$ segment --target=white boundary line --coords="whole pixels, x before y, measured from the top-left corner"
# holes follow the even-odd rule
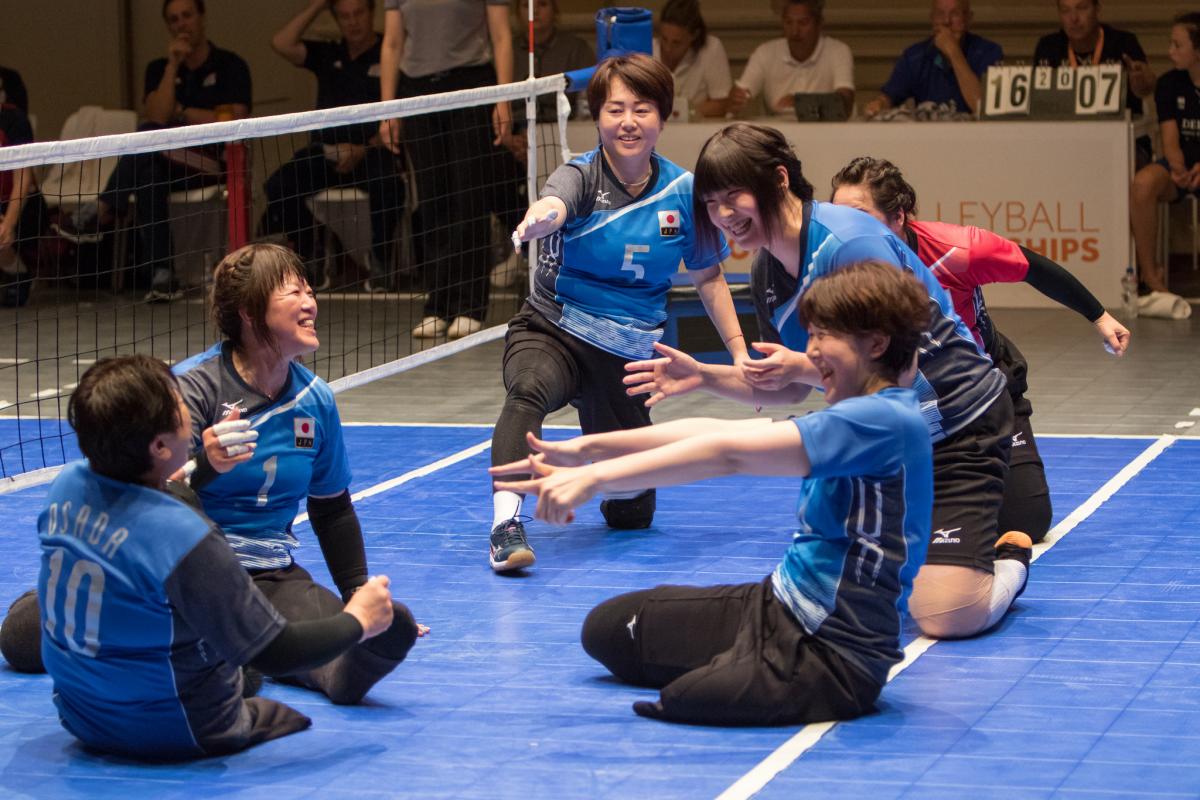
[[[745,800],[754,796],[779,774],[786,769],[839,723],[823,722],[808,725],[804,727],[719,795],[717,800]],[[1037,559],[1093,513],[1142,470],[1175,442],[1179,437],[1163,434],[1050,531],[1043,542],[1035,545],[1032,560]],[[888,683],[892,680],[938,641],[920,635],[904,648],[904,659],[889,670]]]
[[[379,494],[416,479],[427,476],[444,468],[477,455],[490,447],[492,441],[488,439],[456,453],[408,472],[402,475],[371,486],[351,495],[351,500],[356,501]],[[299,514],[292,523],[297,524],[308,520],[307,512]]]

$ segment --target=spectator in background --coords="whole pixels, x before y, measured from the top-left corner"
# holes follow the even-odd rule
[[[657,33],[653,46],[653,55],[667,66],[674,75],[676,97],[685,99],[692,111],[699,115],[711,117],[723,117],[727,110],[732,83],[728,58],[720,39],[709,34],[697,0],[669,0],[661,11]]]
[[[1139,271],[1140,293],[1148,291],[1167,292],[1166,265],[1157,262],[1156,251],[1158,203],[1178,201],[1187,192],[1200,191],[1200,13],[1193,12],[1176,16],[1170,35],[1168,54],[1175,69],[1166,72],[1157,80],[1155,94],[1163,157],[1139,170],[1133,178],[1130,201],[1131,223]]]
[[[976,113],[982,96],[981,79],[988,67],[1002,60],[1003,54],[1000,45],[969,32],[972,15],[969,0],[933,0],[931,12],[932,36],[907,48],[897,61],[890,77],[879,95],[864,108],[864,116],[869,118],[912,99],[917,103],[930,102],[941,104],[953,101],[960,112]]]
[[[25,168],[0,172],[0,306],[9,307],[22,306],[27,302],[32,280],[27,264],[36,260],[36,238],[42,230],[47,211],[45,203],[38,189],[33,169]],[[33,141],[32,130],[25,112],[14,105],[0,104],[0,146],[27,144]]]
[[[370,122],[313,131],[309,145],[299,151],[269,177],[265,185],[268,203],[262,226],[265,233],[287,234],[304,262],[310,284],[315,290],[328,288],[330,279],[316,262],[315,221],[304,200],[308,197],[331,186],[353,186],[363,189],[369,196],[372,248],[368,291],[390,289],[390,246],[404,199],[393,152],[379,145],[378,124]],[[380,101],[380,35],[373,27],[375,0],[309,0],[308,5],[272,36],[271,47],[286,60],[313,73],[317,79],[317,108],[322,109]],[[332,13],[342,38],[337,43],[300,38],[326,8]]]
[[[534,76],[541,77],[589,67],[595,63],[595,54],[591,45],[577,35],[557,30],[558,8],[557,0],[533,0]],[[528,53],[529,49],[528,18],[529,10],[526,0],[515,0],[514,5],[517,21],[513,50],[513,81],[522,81],[528,78]],[[554,94],[539,96],[537,103],[538,121],[549,122],[558,119]],[[577,113],[579,92],[568,94],[573,118]],[[524,122],[523,104],[519,103],[515,109],[519,124]],[[524,159],[524,149],[518,156]]]
[[[1100,0],[1058,0],[1057,8],[1062,28],[1058,31],[1044,36],[1038,41],[1033,58],[1034,64],[1054,67],[1088,65],[1107,63],[1123,63],[1127,71],[1126,107],[1137,117],[1143,114],[1142,98],[1150,96],[1154,91],[1156,77],[1135,34],[1128,31],[1119,30],[1099,21]],[[1152,155],[1151,141],[1149,135],[1137,139],[1139,168],[1149,162]]]
[[[168,205],[170,192],[224,181],[223,146],[209,146],[121,156],[96,204],[81,205],[75,216],[58,227],[61,235],[78,242],[100,240],[100,231],[128,212],[132,194],[138,232],[145,237],[146,261],[152,265],[151,288],[145,300],[162,303],[180,297],[180,286],[173,269]],[[163,0],[162,15],[169,35],[166,56],[149,62],[144,77],[144,121],[139,130],[217,122],[219,108],[224,116],[235,119],[249,116],[251,105],[251,76],[246,62],[233,52],[214,46],[206,36],[205,0]]]
[[[847,44],[822,34],[824,0],[785,0],[781,15],[784,37],[772,40],[756,48],[730,94],[730,110],[740,112],[752,97],[761,93],[768,113],[784,116],[793,112],[793,95],[797,93],[820,93],[835,92],[841,96],[848,111],[854,105],[853,56]]]
[[[414,168],[420,201],[417,243],[424,269],[427,294],[423,318],[412,330],[413,338],[462,337],[481,330],[489,302],[490,234],[490,202],[502,164],[497,146],[508,147],[511,137],[511,106],[506,100],[489,109],[479,106],[417,115],[379,123],[381,140],[396,153],[403,138]],[[381,60],[381,94],[384,101],[508,83],[512,82],[513,55],[509,0],[385,0],[385,26]]]
[[[6,67],[0,66],[0,106],[7,105],[13,105],[28,116],[29,111],[27,91],[20,74],[17,70]]]

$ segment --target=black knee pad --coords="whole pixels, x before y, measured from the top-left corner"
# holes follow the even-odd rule
[[[0,628],[0,653],[13,669],[20,672],[36,674],[45,672],[41,654],[41,628],[40,611],[36,590],[32,588],[20,596],[11,604]]]
[[[633,498],[629,499],[611,499],[603,500],[600,505],[601,512],[608,526],[615,529],[643,529],[649,527],[652,523],[656,507],[656,492],[653,488]]]
[[[621,680],[635,684],[644,683],[639,665],[638,648],[634,627],[641,605],[639,593],[631,593],[611,598],[592,609],[586,617],[581,630],[581,643],[585,652]]]
[[[389,659],[398,663],[404,659],[418,637],[417,632],[417,624],[411,612],[404,604],[393,601],[394,620],[387,630],[363,643],[363,647],[382,658]]]

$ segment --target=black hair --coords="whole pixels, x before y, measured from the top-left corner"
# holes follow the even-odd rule
[[[693,203],[698,239],[709,246],[715,246],[721,236],[709,218],[706,205],[706,196],[744,188],[754,196],[768,236],[774,235],[780,228],[784,194],[777,172],[780,166],[787,171],[790,192],[802,201],[812,201],[814,187],[803,175],[801,162],[782,133],[771,127],[749,123],[734,123],[713,134],[704,144],[697,159],[693,188]]]
[[[864,186],[870,193],[874,204],[890,222],[896,220],[902,211],[907,219],[915,215],[917,204],[915,190],[904,178],[900,170],[888,160],[864,156],[855,158],[832,178],[832,188],[835,192],[840,186]]]
[[[76,433],[80,448],[96,473],[125,482],[138,482],[153,466],[149,446],[157,436],[177,431],[181,424],[177,382],[165,363],[149,356],[137,354],[100,359],[83,374],[68,403],[68,421]]]

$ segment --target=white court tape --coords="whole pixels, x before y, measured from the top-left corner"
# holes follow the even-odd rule
[[[488,449],[491,444],[491,438],[444,458],[408,472],[402,475],[371,486],[351,495],[351,500],[356,502],[364,498],[376,495],[416,479],[427,476],[444,468],[472,457]],[[307,512],[299,514],[292,523],[297,524],[308,520]]]
[[[839,723],[823,722],[808,725],[804,727],[719,795],[717,800],[745,800],[754,796],[779,774],[786,769]],[[1176,436],[1162,435],[1050,531],[1042,543],[1035,545],[1032,560],[1036,560],[1082,522],[1092,515],[1098,508],[1177,440]],[[938,641],[920,635],[905,647],[903,660],[891,668],[888,678],[889,683]]]

